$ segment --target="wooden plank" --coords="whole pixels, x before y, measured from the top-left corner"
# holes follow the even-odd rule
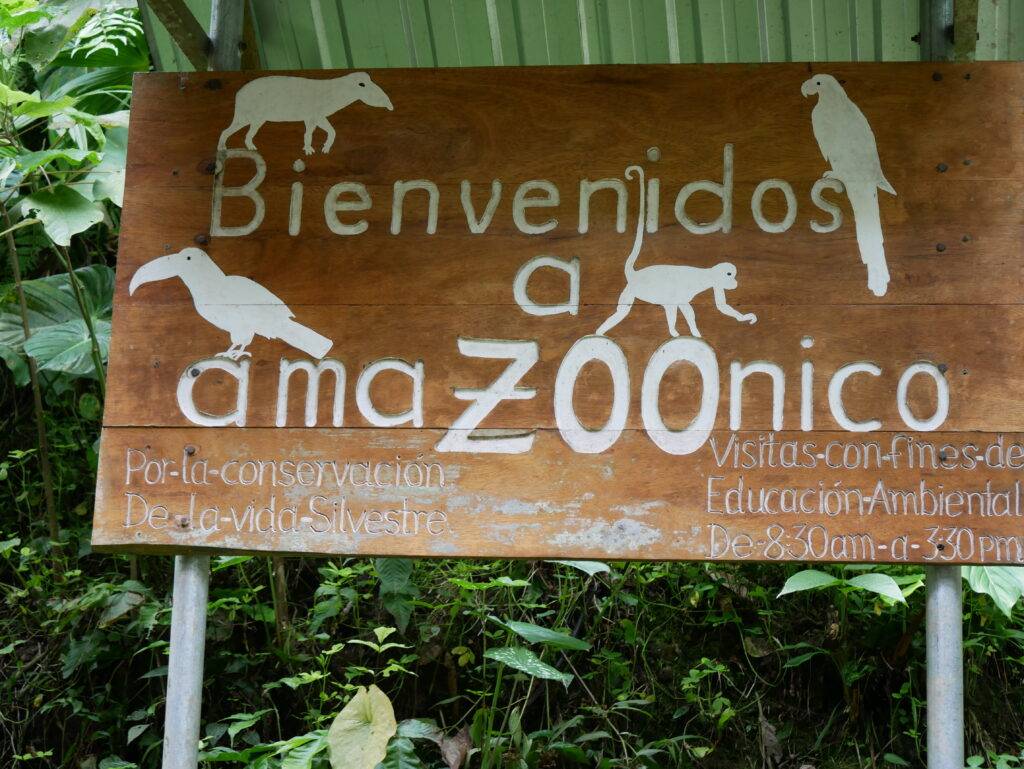
[[[1023,436],[931,434],[922,441],[891,433],[853,439],[848,433],[776,434],[770,448],[763,433],[716,434],[716,447],[685,463],[658,450],[644,434],[630,430],[606,454],[567,457],[557,432],[541,431],[528,466],[500,456],[441,455],[431,451],[440,434],[432,431],[380,430],[240,430],[227,443],[200,429],[148,430],[117,427],[104,434],[97,504],[107,513],[95,522],[93,545],[103,550],[129,543],[152,551],[206,549],[290,553],[355,553],[429,557],[472,554],[488,557],[770,560],[831,560],[863,563],[913,561],[1024,564],[1024,510],[1020,465],[1024,460]],[[993,464],[1008,463],[1011,452],[1017,469],[986,467],[985,472],[933,469],[944,446],[950,466],[987,453]],[[841,470],[842,481],[822,480],[824,463],[843,464],[843,452],[853,468]],[[745,453],[770,455],[774,467],[744,469]],[[818,467],[781,467],[790,460]]]
[[[958,305],[914,307],[834,307],[794,308],[738,304],[737,309],[754,312],[769,334],[751,334],[748,327],[716,312],[713,303],[694,304],[700,330],[718,352],[721,400],[717,425],[728,427],[730,362],[776,361],[786,374],[784,427],[799,427],[802,361],[815,364],[814,415],[818,429],[836,429],[826,394],[830,378],[844,365],[865,360],[878,363],[882,375],[849,383],[845,398],[850,413],[880,419],[886,429],[906,429],[897,412],[896,391],[900,375],[917,360],[928,360],[945,366],[951,402],[947,429],[974,431],[1024,431],[1024,413],[1015,406],[1024,400],[1024,379],[1015,375],[1024,328],[1024,307],[994,307],[980,315],[975,307]],[[484,427],[519,428],[554,427],[553,394],[557,373],[572,344],[595,331],[616,305],[585,306],[571,324],[527,315],[513,305],[462,307],[457,314],[459,326],[473,331],[439,338],[437,331],[452,323],[449,307],[428,306],[401,308],[374,306],[292,305],[298,320],[314,329],[340,330],[330,356],[341,361],[347,373],[345,425],[370,426],[355,406],[355,380],[375,360],[390,358],[424,364],[424,427],[447,427],[468,405],[451,394],[456,388],[486,388],[508,363],[460,355],[456,338],[538,340],[538,361],[523,377],[522,386],[537,389],[532,399],[505,402],[490,415]],[[190,307],[148,305],[119,307],[112,349],[106,426],[184,426],[191,424],[176,406],[176,389],[184,366],[200,357],[196,350],[213,353],[228,349],[229,335],[210,326],[197,327]],[[640,384],[651,356],[669,337],[663,309],[638,303],[622,323],[607,334],[623,351],[632,382],[628,426],[639,427]],[[246,426],[272,426],[276,421],[279,360],[301,358],[302,354],[282,342],[259,341],[250,367]],[[596,427],[607,417],[610,401],[607,370],[597,363],[582,376],[576,396],[580,418]],[[662,410],[685,421],[695,413],[701,393],[692,366],[680,363],[678,376],[665,381]],[[773,400],[766,375],[744,385],[743,426],[770,430]],[[238,391],[233,378],[211,373],[200,378],[195,397],[212,413],[228,413]],[[373,393],[381,411],[398,412],[409,408],[409,378],[399,374],[381,379]],[[292,424],[300,424],[305,378],[298,374],[290,385]],[[333,380],[326,376],[319,399],[322,424],[328,424],[334,398]],[[923,383],[914,406],[923,415],[935,410],[934,392]],[[985,343],[951,344],[950,329],[971,328]],[[161,343],[153,346],[150,328],[161,327]],[[800,341],[813,338],[813,347],[805,350]]]
[[[1019,110],[1024,72],[1018,65],[834,65],[560,67],[293,73],[282,82],[254,73],[138,77],[133,102],[94,542],[97,547],[419,555],[921,561],[1022,562],[1024,529],[1017,494],[1024,462],[1020,340],[1024,331],[1024,151]],[[208,530],[136,522],[139,500],[180,512],[191,504],[180,457],[188,445],[211,466],[340,466],[414,459],[449,480],[436,488],[335,487],[326,498],[349,505],[348,534],[235,525]],[[714,489],[769,489],[772,500],[817,488],[820,504],[837,488],[858,511],[851,515],[719,513]],[[289,504],[319,522],[311,487],[249,488],[217,480],[203,485],[201,503],[237,511]],[[821,121],[830,104],[847,110],[838,130],[867,131],[867,153],[851,164]],[[644,39],[643,20],[663,6],[634,2],[638,28],[603,30],[615,54]],[[324,109],[335,86],[351,89],[357,102],[329,116],[310,113],[311,141],[295,108]],[[770,454],[784,444],[810,462],[782,464]],[[878,513],[879,505],[914,500],[918,511]],[[340,183],[350,203],[365,193],[368,203],[336,212]],[[397,516],[437,531],[393,532]],[[521,201],[557,192],[557,205],[528,208]],[[931,495],[953,502],[934,515],[921,510]],[[827,171],[845,181],[819,194]],[[474,49],[457,54],[462,63],[485,55]],[[338,138],[324,153],[328,125]],[[831,466],[844,452],[851,466]]]

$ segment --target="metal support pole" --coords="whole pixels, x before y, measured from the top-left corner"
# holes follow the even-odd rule
[[[927,592],[926,615],[927,681],[927,753],[928,769],[964,769],[964,698],[962,624],[962,590],[960,566],[927,566],[926,571],[926,586]]]
[[[962,579],[960,565],[938,565],[926,567],[927,728],[927,769],[964,769],[964,739],[962,605]],[[925,61],[949,61],[953,59],[954,0],[921,0],[921,58]]]
[[[170,647],[162,763],[162,769],[197,769],[201,714],[207,604],[210,573],[210,558],[205,555],[182,555],[175,558]],[[245,0],[214,0],[211,7],[209,68],[215,70],[236,70],[240,69]]]
[[[170,644],[162,765],[163,769],[196,769],[198,762],[198,748],[201,710],[209,573],[209,555],[184,555],[175,557]]]

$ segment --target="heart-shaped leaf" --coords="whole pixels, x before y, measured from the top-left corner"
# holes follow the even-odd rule
[[[332,769],[374,769],[386,756],[388,742],[398,729],[392,705],[387,696],[374,684],[367,689],[362,686],[334,720],[328,732],[329,757]]]

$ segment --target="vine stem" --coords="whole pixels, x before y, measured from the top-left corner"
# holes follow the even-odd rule
[[[93,324],[91,313],[86,303],[80,282],[71,263],[70,256],[66,247],[54,244],[63,261],[68,273],[70,283],[91,343],[91,352],[99,386],[101,397],[105,401],[106,389],[105,372],[103,366],[102,355]]]
[[[34,359],[26,353],[28,363],[37,431],[40,469],[43,485],[47,524],[51,541],[59,542],[59,529],[54,498],[53,481],[38,372]],[[12,271],[19,300],[21,318],[25,342],[30,338],[31,333],[27,306],[10,216],[4,201],[0,199],[0,207],[6,228],[5,236]]]

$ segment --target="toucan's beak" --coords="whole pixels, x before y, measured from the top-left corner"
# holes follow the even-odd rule
[[[385,104],[384,103],[385,108],[389,111],[393,111],[393,105],[390,99],[386,94],[381,94],[383,95]]]
[[[169,255],[154,259],[138,268],[132,277],[129,287],[129,295],[133,295],[136,289],[143,284],[178,276],[177,266],[173,258],[176,255]]]
[[[811,88],[812,84],[812,80],[806,80],[801,86],[801,94],[806,98],[812,93]]]

